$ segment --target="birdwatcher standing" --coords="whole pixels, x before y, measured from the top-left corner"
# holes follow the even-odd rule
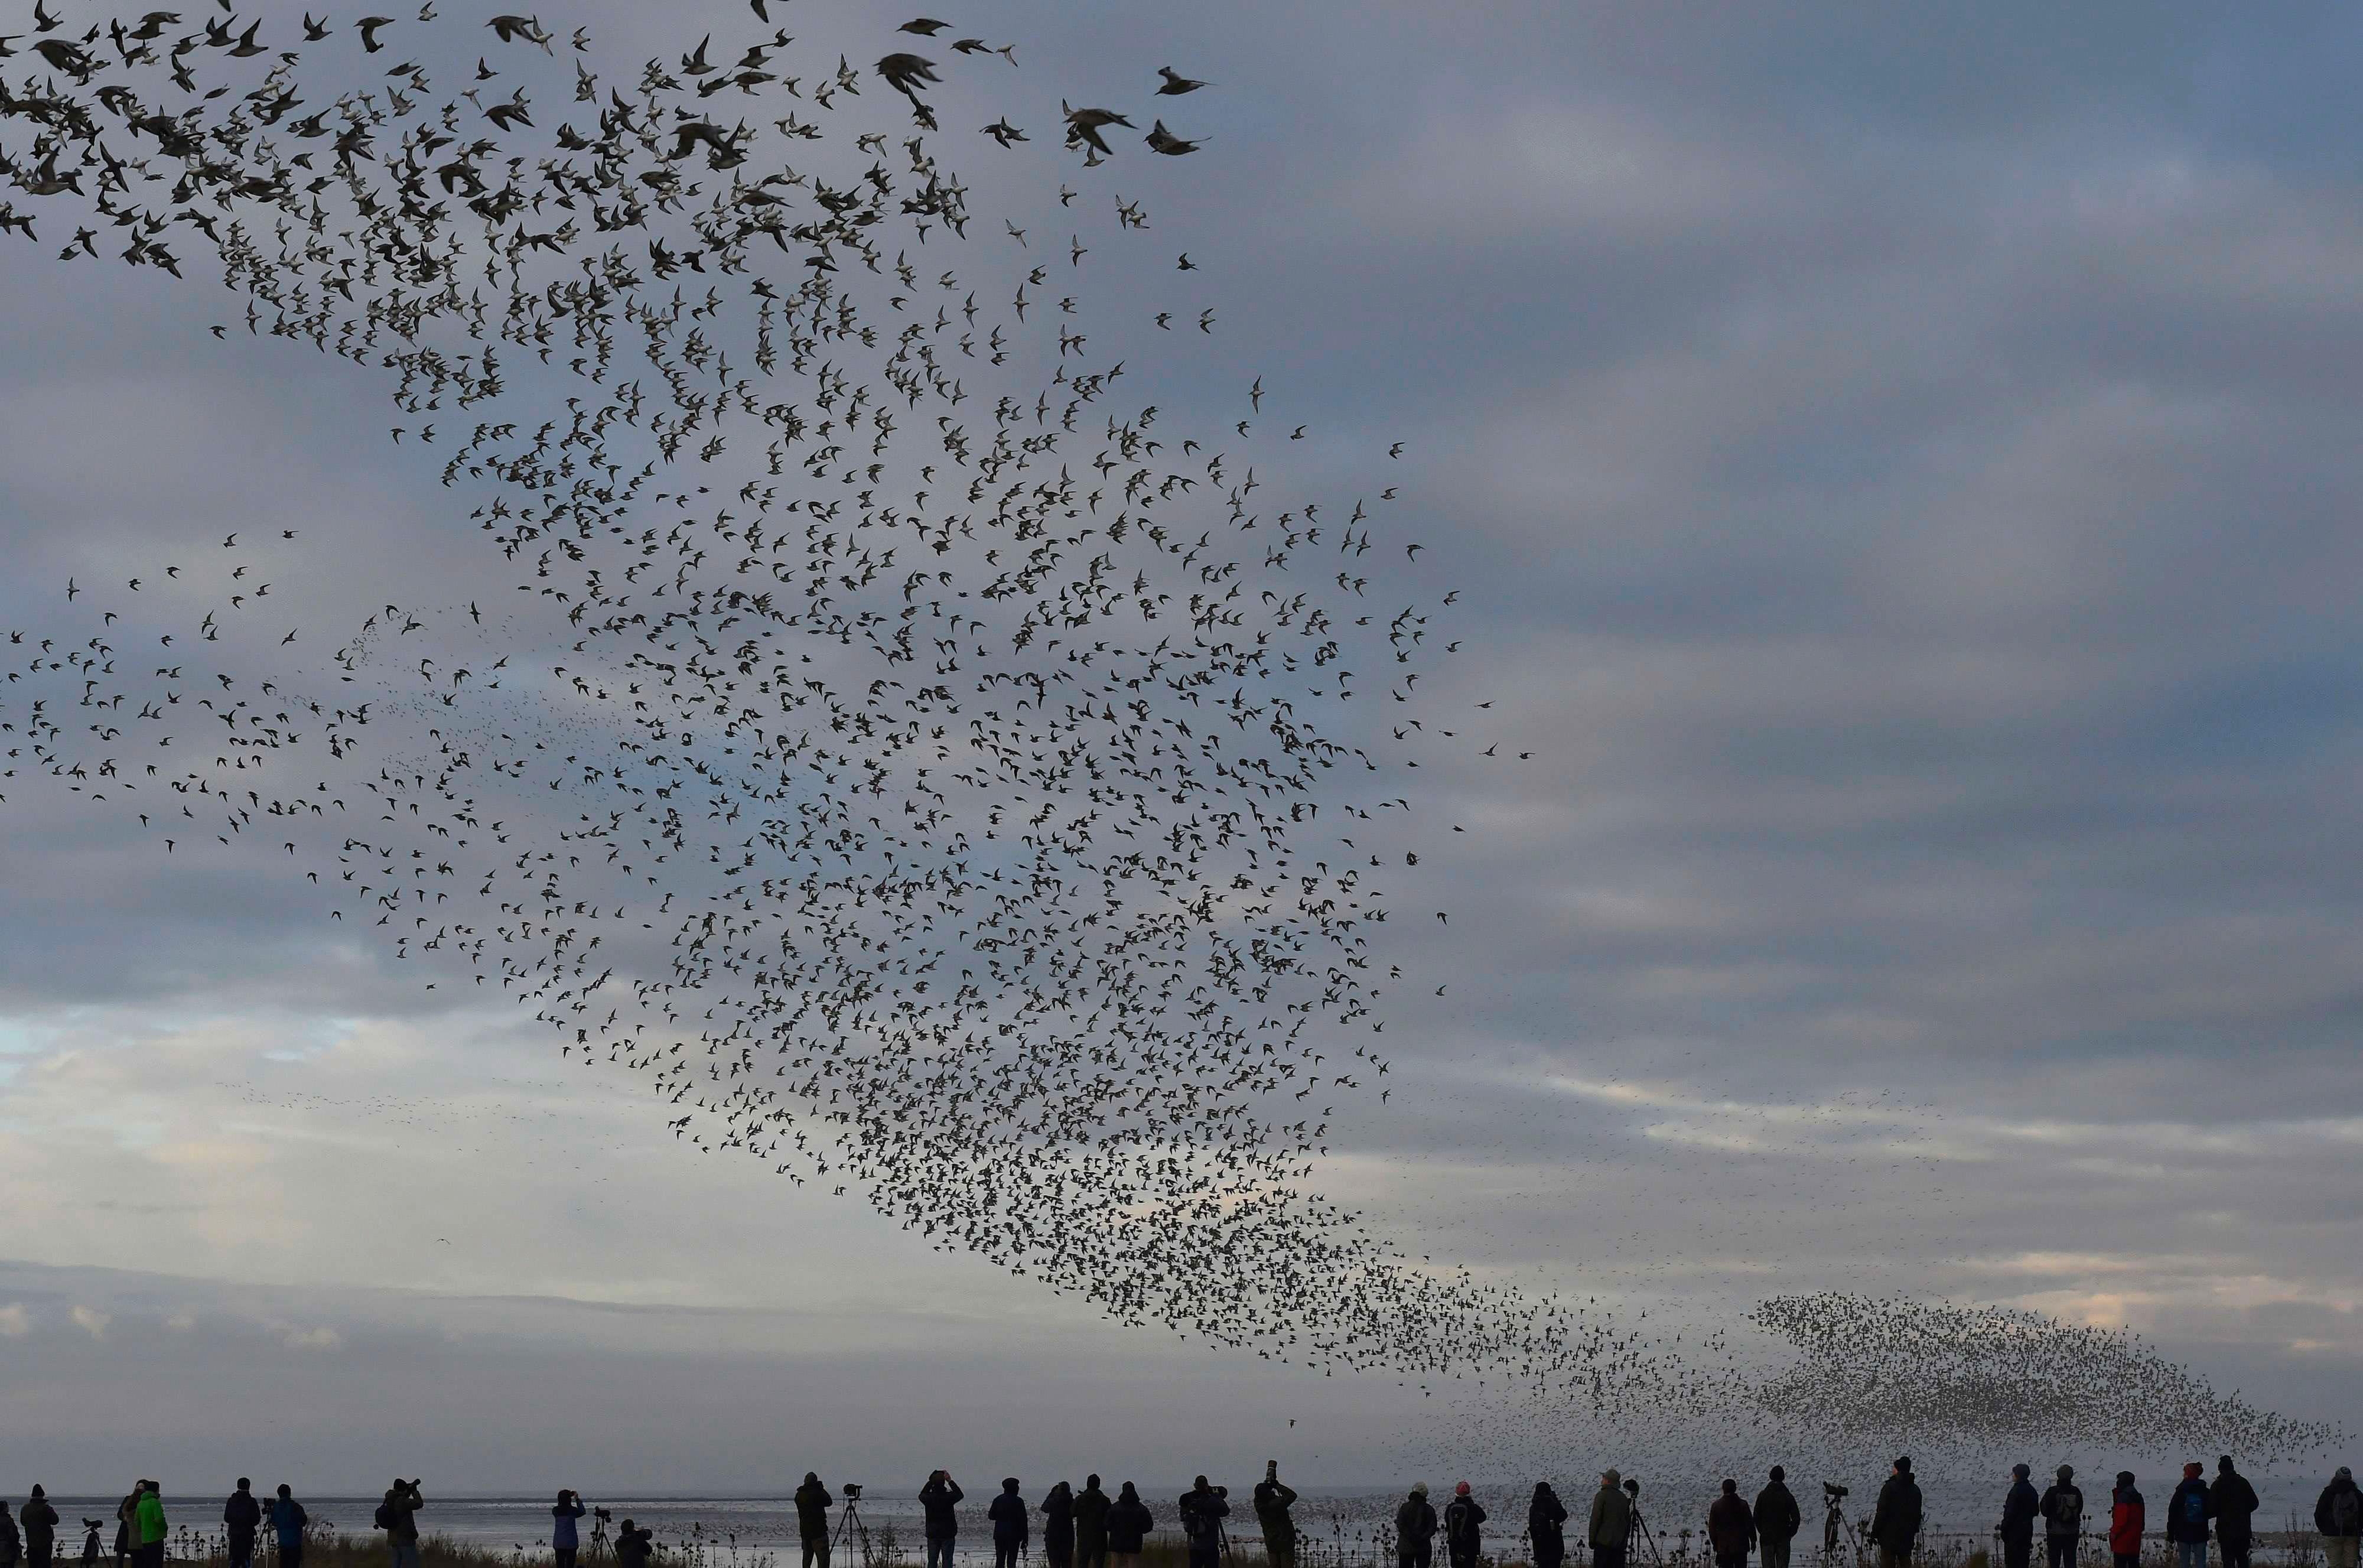
[[[615,1538],[614,1546],[618,1568],[648,1568],[652,1555],[652,1529],[638,1526],[633,1518],[627,1518],[622,1521]]]
[[[2031,1466],[2023,1462],[2013,1465],[2013,1482],[2006,1494],[2001,1519],[1995,1529],[2003,1548],[2004,1568],[2030,1568],[2034,1528],[2041,1511],[2040,1498],[2031,1483]]]
[[[1548,1482],[1537,1482],[1529,1506],[1527,1522],[1534,1568],[1561,1568],[1565,1556],[1564,1525],[1570,1512]]]
[[[2074,1466],[2063,1463],[2058,1467],[2055,1483],[2044,1492],[2038,1507],[2045,1521],[2048,1568],[2076,1568],[2084,1505],[2083,1493],[2073,1484]]]
[[[1747,1501],[1739,1496],[1736,1479],[1725,1478],[1721,1485],[1721,1494],[1707,1509],[1706,1527],[1710,1545],[1718,1568],[1745,1568],[1757,1537],[1752,1512]]]
[[[1096,1473],[1088,1474],[1084,1489],[1075,1496],[1073,1507],[1076,1562],[1075,1568],[1108,1568],[1108,1521],[1111,1501],[1102,1488],[1100,1476]]]
[[[1424,1481],[1414,1484],[1404,1502],[1399,1506],[1395,1518],[1398,1568],[1431,1568],[1432,1544],[1438,1524],[1437,1512],[1429,1501],[1427,1485]]]
[[[405,1481],[398,1477],[383,1496],[373,1520],[386,1534],[390,1568],[420,1568],[417,1527],[415,1515],[424,1505],[417,1480]]]
[[[925,1533],[926,1543],[926,1568],[951,1568],[958,1535],[957,1506],[965,1494],[945,1469],[937,1469],[920,1490],[919,1496],[925,1514]]]
[[[1140,1497],[1135,1482],[1123,1482],[1118,1496],[1107,1511],[1107,1548],[1112,1568],[1138,1568],[1148,1532],[1154,1528],[1153,1516]]]
[[[1923,1521],[1923,1500],[1907,1455],[1895,1461],[1891,1474],[1882,1486],[1875,1507],[1871,1533],[1880,1551],[1880,1568],[1908,1568]]]
[[[114,1544],[116,1568],[124,1568],[137,1551],[137,1512],[139,1500],[144,1494],[148,1484],[142,1477],[119,1503],[116,1517],[117,1525]]]
[[[31,1487],[28,1499],[18,1513],[26,1541],[26,1553],[28,1568],[50,1568],[53,1562],[55,1533],[59,1521],[54,1507],[48,1502],[44,1487],[38,1483]]]
[[[557,1494],[551,1511],[553,1517],[552,1536],[553,1557],[556,1568],[575,1568],[580,1548],[579,1520],[588,1512],[579,1495],[571,1489],[560,1489]]]
[[[2252,1518],[2261,1503],[2248,1481],[2236,1472],[2231,1456],[2219,1456],[2218,1473],[2211,1493],[2212,1508],[2216,1520],[2217,1541],[2223,1568],[2248,1568],[2253,1540]]]
[[[2200,1462],[2190,1462],[2184,1465],[2183,1476],[2169,1499],[2167,1534],[2176,1547],[2178,1568],[2206,1568],[2207,1546],[2211,1534],[2209,1523],[2213,1511],[2211,1494]]]
[[[1188,1548],[1190,1568],[1215,1568],[1219,1558],[1222,1537],[1221,1519],[1229,1514],[1226,1487],[1211,1485],[1205,1474],[1196,1476],[1193,1489],[1179,1500],[1179,1510]]]
[[[232,1494],[226,1499],[222,1517],[226,1527],[226,1545],[229,1568],[250,1568],[262,1511],[260,1502],[251,1494],[250,1477],[239,1477]]]
[[[1625,1568],[1631,1529],[1632,1507],[1630,1499],[1622,1489],[1620,1473],[1614,1467],[1603,1472],[1591,1507],[1586,1536],[1594,1568]]]
[[[1025,1556],[1030,1535],[1029,1513],[1020,1493],[1020,1478],[1006,1477],[1000,1492],[989,1505],[987,1518],[993,1526],[996,1568],[1015,1568]]]
[[[2135,1473],[2125,1471],[2118,1473],[2112,1498],[2110,1544],[2115,1568],[2138,1568],[2146,1528],[2146,1500],[2136,1488]]]
[[[22,1553],[22,1540],[18,1521],[9,1514],[6,1500],[0,1500],[0,1568],[17,1568]]]
[[[279,1550],[279,1568],[302,1568],[308,1519],[307,1511],[293,1497],[290,1485],[282,1482],[276,1488],[276,1496],[271,1506],[272,1521]]]
[[[830,1547],[830,1511],[834,1498],[815,1473],[809,1470],[793,1497],[797,1513],[803,1568],[828,1568]]]
[[[1785,1483],[1784,1466],[1770,1466],[1767,1485],[1756,1496],[1752,1515],[1762,1568],[1789,1568],[1792,1543],[1802,1527],[1802,1510]]]
[[[2363,1540],[2363,1492],[2358,1490],[2350,1468],[2341,1465],[2318,1499],[2314,1516],[2317,1531],[2322,1537],[2327,1568],[2357,1568],[2358,1540]]]
[[[1278,1479],[1276,1460],[1267,1461],[1266,1475],[1253,1489],[1252,1501],[1270,1568],[1295,1568],[1296,1531],[1291,1510],[1298,1494]]]
[[[1044,1516],[1044,1554],[1046,1568],[1071,1568],[1074,1548],[1074,1495],[1069,1483],[1063,1480],[1055,1483],[1039,1506],[1039,1510]]]
[[[161,1500],[161,1485],[151,1479],[145,1482],[136,1507],[134,1524],[140,1568],[161,1568],[169,1526]]]
[[[1489,1516],[1473,1496],[1470,1482],[1462,1481],[1457,1484],[1454,1496],[1444,1511],[1443,1522],[1451,1568],[1475,1568],[1481,1549],[1482,1526]]]

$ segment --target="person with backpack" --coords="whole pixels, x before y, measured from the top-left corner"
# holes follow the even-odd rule
[[[1707,1509],[1706,1532],[1718,1568],[1744,1568],[1754,1546],[1757,1534],[1752,1510],[1739,1494],[1735,1478],[1726,1478],[1722,1482],[1721,1494]]]
[[[1190,1568],[1215,1568],[1219,1559],[1223,1529],[1220,1520],[1229,1513],[1226,1487],[1210,1485],[1206,1475],[1196,1476],[1193,1490],[1179,1500],[1178,1507],[1187,1544]]]
[[[276,1487],[276,1496],[271,1505],[271,1520],[279,1550],[279,1568],[302,1568],[308,1524],[308,1512],[294,1498],[289,1485],[283,1483]]]
[[[1264,1543],[1266,1559],[1270,1568],[1294,1568],[1297,1533],[1291,1510],[1298,1494],[1278,1479],[1276,1460],[1267,1462],[1266,1476],[1255,1485],[1251,1498]]]
[[[1414,1484],[1404,1502],[1399,1506],[1395,1515],[1396,1544],[1399,1568],[1431,1568],[1433,1540],[1438,1527],[1437,1514],[1428,1499],[1428,1487],[1424,1481]]]
[[[142,1568],[162,1568],[169,1527],[161,1500],[161,1485],[152,1479],[145,1482],[134,1512],[134,1530],[137,1537],[138,1559]]]
[[[1613,1467],[1602,1473],[1600,1485],[1591,1506],[1585,1540],[1592,1555],[1593,1568],[1625,1568],[1633,1517],[1632,1501],[1622,1489],[1620,1473]]]
[[[250,1568],[261,1516],[261,1503],[251,1495],[250,1477],[239,1477],[234,1492],[226,1500],[222,1516],[226,1528],[226,1544],[229,1568]]]
[[[2211,1501],[2215,1518],[2218,1545],[2223,1568],[2248,1568],[2253,1540],[2252,1518],[2261,1504],[2249,1482],[2236,1472],[2231,1456],[2219,1456],[2218,1474],[2211,1491]]]
[[[553,1518],[552,1535],[553,1558],[557,1568],[574,1568],[580,1549],[579,1521],[588,1511],[579,1495],[571,1489],[560,1489],[551,1510]]]
[[[2034,1526],[2040,1514],[2040,1498],[2030,1483],[2031,1467],[2023,1462],[2013,1467],[2013,1482],[2005,1496],[2002,1518],[1995,1529],[2003,1548],[2004,1568],[2030,1568]]]
[[[1570,1513],[1548,1482],[1537,1482],[1530,1502],[1526,1523],[1534,1568],[1561,1568],[1565,1556],[1564,1524]]]
[[[24,1533],[28,1568],[52,1568],[55,1531],[60,1521],[54,1507],[48,1502],[43,1485],[37,1484],[31,1487],[28,1499],[19,1511],[19,1521]]]
[[[2146,1532],[2146,1502],[2136,1487],[2135,1473],[2127,1471],[2118,1473],[2112,1500],[2110,1543],[2114,1568],[2138,1568],[2143,1540]]]
[[[939,1468],[932,1473],[917,1496],[924,1509],[926,1568],[952,1568],[958,1531],[957,1507],[965,1494],[946,1470]]]
[[[1481,1551],[1481,1528],[1489,1516],[1473,1496],[1470,1482],[1463,1481],[1457,1484],[1454,1496],[1444,1511],[1442,1523],[1451,1568],[1474,1568]]]
[[[1070,1483],[1063,1480],[1055,1483],[1039,1506],[1039,1510],[1044,1516],[1044,1554],[1046,1568],[1071,1568],[1074,1548],[1074,1496]]]
[[[2318,1499],[2314,1516],[2317,1531],[2322,1537],[2327,1568],[2357,1568],[2358,1540],[2363,1538],[2363,1492],[2358,1490],[2350,1468],[2341,1465]]]
[[[1883,1484],[1875,1507],[1870,1534],[1880,1551],[1880,1568],[1908,1568],[1924,1520],[1923,1498],[1907,1455],[1895,1460],[1890,1478]]]
[[[2048,1568],[2076,1568],[2084,1507],[2083,1493],[2073,1485],[2074,1466],[2063,1463],[2058,1467],[2055,1484],[2047,1489],[2039,1502],[2039,1510],[2045,1521]]]
[[[1138,1568],[1148,1533],[1155,1527],[1152,1514],[1139,1496],[1135,1482],[1126,1481],[1121,1485],[1119,1494],[1106,1512],[1106,1545],[1111,1568]]]
[[[398,1477],[384,1496],[373,1517],[374,1526],[385,1533],[389,1554],[389,1568],[420,1568],[418,1531],[414,1514],[424,1506],[418,1480],[405,1481]]]
[[[1094,1473],[1087,1475],[1085,1488],[1074,1497],[1073,1513],[1075,1538],[1075,1568],[1109,1568],[1108,1518],[1112,1502],[1102,1489],[1100,1475]]]
[[[1776,1464],[1769,1469],[1768,1485],[1758,1492],[1751,1512],[1762,1568],[1789,1568],[1791,1545],[1802,1527],[1802,1509],[1785,1484],[1785,1467]]]
[[[815,1472],[809,1471],[793,1496],[797,1514],[803,1568],[828,1568],[831,1546],[829,1512],[835,1498]]]
[[[2177,1548],[2178,1568],[2205,1568],[2213,1507],[2209,1486],[2203,1477],[2203,1466],[2196,1461],[2185,1464],[2182,1479],[2171,1496],[2169,1507],[2167,1535]]]
[[[1020,1478],[1007,1476],[1002,1485],[1002,1492],[989,1504],[987,1517],[993,1527],[995,1550],[995,1568],[1016,1568],[1025,1555],[1030,1534],[1029,1513],[1020,1493]]]

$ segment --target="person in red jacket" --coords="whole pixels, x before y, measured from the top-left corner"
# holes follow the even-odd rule
[[[2135,1488],[2135,1473],[2124,1470],[2117,1474],[2111,1518],[2110,1544],[2114,1560],[2114,1568],[2137,1568],[2146,1528],[2146,1507],[2142,1495]]]

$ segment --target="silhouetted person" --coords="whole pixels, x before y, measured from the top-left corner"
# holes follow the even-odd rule
[[[1074,1510],[1075,1499],[1070,1484],[1062,1480],[1054,1485],[1038,1507],[1044,1518],[1044,1555],[1047,1568],[1071,1568],[1075,1540]]]
[[[994,1497],[988,1507],[987,1517],[993,1527],[997,1568],[1015,1568],[1024,1556],[1030,1533],[1028,1510],[1020,1495],[1020,1480],[1015,1477],[1004,1478],[1000,1495]]]
[[[1456,1485],[1454,1496],[1444,1510],[1443,1526],[1451,1568],[1475,1568],[1481,1548],[1482,1526],[1489,1516],[1473,1496],[1470,1483],[1462,1481]]]
[[[277,1485],[275,1497],[270,1506],[271,1518],[279,1551],[279,1568],[302,1568],[309,1515],[300,1503],[294,1499],[290,1486],[283,1483]]]
[[[1586,1540],[1592,1555],[1593,1568],[1625,1568],[1632,1522],[1632,1503],[1622,1488],[1619,1472],[1613,1468],[1603,1472],[1589,1514]]]
[[[2145,1498],[2136,1488],[2134,1472],[2119,1472],[2112,1499],[2110,1544],[2115,1568],[2138,1568],[2147,1525]]]
[[[1415,1483],[1396,1513],[1397,1551],[1399,1568],[1431,1568],[1433,1540],[1438,1527],[1437,1514],[1428,1500],[1428,1489],[1425,1482]]]
[[[1564,1524],[1570,1513],[1548,1482],[1537,1482],[1529,1505],[1527,1526],[1534,1568],[1561,1568],[1565,1556]]]
[[[2350,1468],[2341,1465],[2318,1499],[2314,1516],[2317,1531],[2323,1537],[2326,1568],[2357,1568],[2358,1540],[2363,1540],[2363,1491],[2358,1491]]]
[[[2183,1475],[2169,1500],[2167,1519],[2167,1536],[2175,1544],[2179,1568],[2206,1568],[2207,1546],[2211,1534],[2209,1523],[2213,1511],[2210,1489],[2203,1476],[2203,1466],[2196,1461],[2185,1463]]]
[[[17,1568],[22,1557],[23,1542],[18,1521],[9,1512],[6,1500],[0,1500],[0,1568]]]
[[[1792,1543],[1802,1527],[1802,1510],[1785,1483],[1785,1469],[1776,1464],[1769,1471],[1768,1485],[1758,1494],[1752,1511],[1762,1568],[1788,1568]]]
[[[1721,1484],[1721,1495],[1709,1506],[1705,1529],[1718,1568],[1744,1568],[1755,1544],[1756,1533],[1753,1514],[1747,1502],[1739,1496],[1736,1479],[1726,1477]]]
[[[2260,1505],[2258,1496],[2247,1479],[2236,1472],[2231,1456],[2219,1456],[2218,1473],[2211,1496],[2223,1568],[2248,1568],[2253,1540],[2253,1517]]]
[[[1890,1476],[1881,1487],[1874,1511],[1870,1535],[1879,1548],[1880,1568],[1908,1568],[1924,1518],[1922,1495],[1914,1478],[1908,1455],[1895,1461]]]
[[[234,1492],[226,1500],[222,1516],[226,1528],[226,1545],[229,1568],[250,1568],[262,1511],[260,1502],[252,1496],[250,1478],[239,1477]]]
[[[1072,1512],[1075,1534],[1075,1568],[1108,1568],[1108,1518],[1112,1502],[1102,1489],[1098,1473],[1088,1474],[1084,1489],[1075,1496]]]
[[[958,1534],[957,1506],[965,1494],[945,1469],[937,1469],[920,1490],[919,1496],[925,1514],[925,1533],[926,1543],[926,1568],[951,1568]]]
[[[137,1553],[141,1568],[161,1568],[169,1528],[161,1503],[160,1483],[151,1479],[145,1482],[135,1509],[134,1530],[137,1540]]]
[[[815,1472],[808,1472],[793,1496],[797,1514],[803,1568],[828,1568],[831,1544],[829,1512],[835,1499]]]
[[[1193,1489],[1179,1500],[1179,1510],[1188,1547],[1190,1568],[1215,1568],[1219,1557],[1222,1536],[1221,1519],[1229,1514],[1226,1487],[1211,1485],[1203,1473],[1195,1478]]]
[[[2083,1494],[2073,1483],[2074,1466],[2063,1463],[2058,1467],[2056,1482],[2044,1492],[2038,1507],[2045,1522],[2048,1568],[2076,1568],[2084,1503]]]
[[[2031,1484],[2031,1467],[2023,1462],[2013,1466],[2013,1482],[2006,1494],[2001,1519],[1995,1529],[2003,1548],[2004,1568],[2030,1568],[2034,1530],[2041,1511],[2041,1498]]]
[[[560,1489],[551,1510],[553,1518],[551,1540],[556,1568],[575,1568],[580,1547],[579,1520],[588,1511],[578,1494],[571,1489]]]
[[[417,1480],[405,1481],[398,1477],[382,1499],[374,1521],[386,1535],[390,1568],[420,1568],[417,1525],[414,1515],[424,1505]]]
[[[119,1503],[116,1517],[117,1525],[114,1545],[116,1568],[124,1568],[137,1551],[137,1513],[139,1498],[145,1492],[147,1482],[142,1477]]]
[[[29,1498],[19,1511],[19,1520],[24,1533],[28,1568],[51,1568],[54,1553],[55,1532],[60,1519],[53,1507],[48,1502],[44,1487],[37,1483],[31,1487]]]
[[[1298,1494],[1277,1478],[1277,1461],[1268,1461],[1266,1475],[1253,1489],[1252,1503],[1259,1522],[1270,1568],[1294,1568],[1297,1535],[1291,1510]]]
[[[618,1568],[648,1568],[652,1555],[652,1529],[638,1527],[632,1518],[627,1518],[622,1521],[615,1538],[614,1548]]]
[[[1135,1483],[1128,1481],[1122,1484],[1118,1496],[1109,1507],[1106,1518],[1106,1542],[1112,1568],[1138,1568],[1148,1532],[1153,1528],[1153,1516],[1138,1495]]]

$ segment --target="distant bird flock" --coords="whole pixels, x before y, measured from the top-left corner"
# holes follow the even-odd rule
[[[1762,1321],[1804,1353],[1771,1401],[1720,1350],[1683,1351],[1603,1311],[1412,1258],[1307,1185],[1344,1097],[1387,1098],[1386,1000],[1404,980],[1381,928],[1448,917],[1390,900],[1390,877],[1459,830],[1421,812],[1422,764],[1516,765],[1519,747],[1438,673],[1457,648],[1412,561],[1430,542],[1385,527],[1403,443],[1378,445],[1340,495],[1279,493],[1257,471],[1310,426],[1267,417],[1262,376],[1239,375],[1232,408],[1189,430],[1158,404],[1211,352],[1218,315],[1143,202],[1101,185],[1137,161],[1201,154],[1221,131],[1215,84],[1146,62],[1123,96],[1071,92],[1055,123],[944,126],[947,93],[988,96],[1023,65],[1022,43],[929,17],[883,24],[868,64],[791,36],[815,0],[753,0],[750,17],[620,71],[586,33],[531,14],[243,15],[0,1],[0,238],[25,269],[120,264],[185,279],[193,315],[216,266],[238,306],[214,326],[335,354],[388,386],[391,442],[439,457],[452,549],[471,558],[465,602],[373,603],[358,615],[272,585],[335,550],[325,533],[281,528],[171,545],[130,571],[75,570],[7,639],[0,800],[65,799],[138,836],[159,869],[270,861],[326,922],[428,972],[421,983],[511,996],[553,1031],[564,1062],[634,1073],[682,1141],[741,1154],[1105,1309],[1287,1362],[1425,1379],[1490,1369],[1559,1402],[1764,1411],[1794,1396],[1829,1421],[1930,1418],[1981,1431],[2020,1390],[1979,1358],[1996,1336],[2055,1363],[2113,1351],[2056,1324],[1880,1308],[1839,1296],[1767,1304]],[[1166,278],[1168,363],[1126,362],[1084,294],[1101,269]],[[2222,1397],[2152,1357],[2185,1439],[2300,1447],[2316,1435]],[[973,207],[962,166],[1035,183],[1066,232]]]

